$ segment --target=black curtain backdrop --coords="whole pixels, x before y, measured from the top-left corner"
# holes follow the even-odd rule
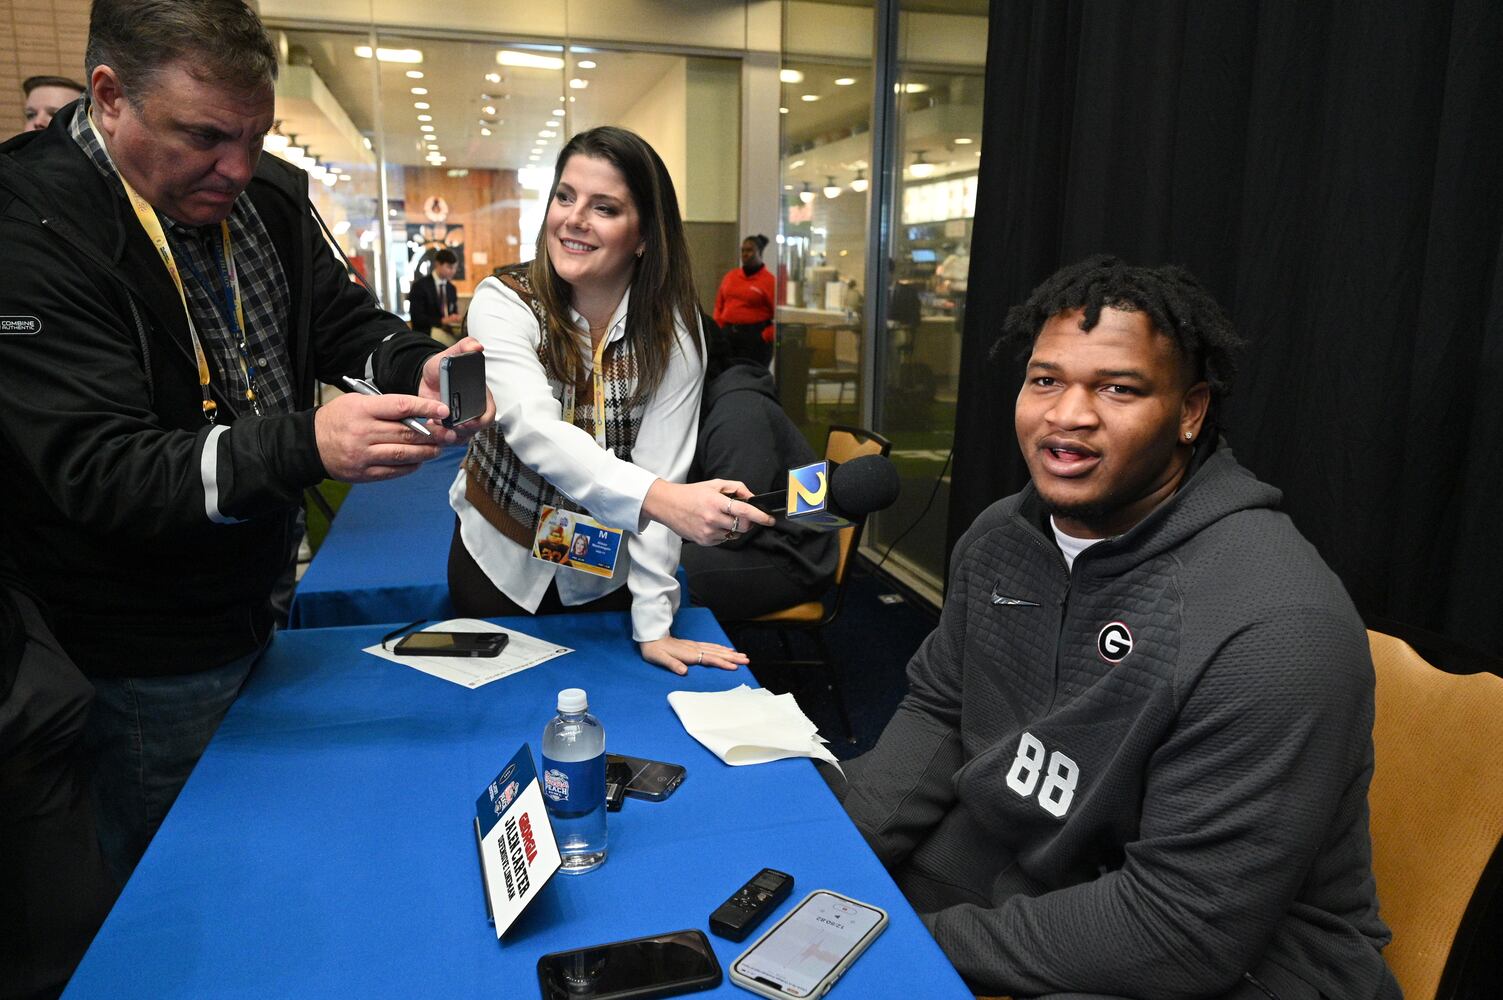
[[[1312,3],[994,0],[991,10],[983,152],[962,363],[949,534],[951,546],[982,508],[1027,482],[1011,427],[1020,366],[986,362],[1006,311],[1056,268],[1096,252],[1112,252],[1133,263],[1182,263],[1209,285],[1249,343],[1223,426],[1241,461],[1285,492],[1285,509],[1343,579],[1362,612],[1427,629],[1496,655],[1503,608],[1500,484],[1503,479],[1503,5],[1492,0]]]

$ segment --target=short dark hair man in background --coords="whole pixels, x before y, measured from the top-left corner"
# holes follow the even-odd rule
[[[459,324],[457,292],[453,282],[457,268],[458,258],[454,252],[445,248],[434,253],[431,271],[413,283],[409,296],[412,330],[427,334],[435,327],[451,326]]]
[[[1243,469],[1217,434],[1216,413],[1232,377],[1233,328],[1207,292],[1181,269],[1133,267],[1099,256],[1057,272],[1008,314],[1004,339],[1030,352],[1014,420],[1032,482],[982,513],[956,546],[942,620],[909,664],[910,691],[873,750],[847,765],[846,808],[971,987],[985,993],[1387,999],[1400,993],[1379,952],[1389,936],[1377,913],[1365,800],[1372,767],[1373,673],[1362,624],[1339,581],[1277,507],[1281,494]]]
[[[241,0],[94,0],[87,53],[89,93],[46,131],[26,133],[0,146],[0,242],[29,267],[0,269],[0,315],[20,319],[0,342],[0,458],[10,475],[0,508],[4,544],[53,616],[57,640],[97,688],[87,736],[98,752],[94,786],[102,847],[117,879],[128,876],[271,635],[271,588],[283,571],[302,490],[328,476],[349,481],[384,479],[408,473],[460,436],[434,423],[430,438],[402,425],[402,417],[440,418],[448,411],[437,399],[439,345],[410,331],[354,282],[323,238],[309,206],[306,174],[260,151],[273,116],[277,55],[258,18]],[[388,396],[347,395],[314,409],[314,378],[338,384],[341,375],[371,376]],[[480,349],[470,340],[447,353]]]
[[[63,107],[82,96],[85,88],[72,79],[60,76],[40,75],[27,78],[22,85],[25,97],[24,112],[27,131],[46,129],[55,114]]]

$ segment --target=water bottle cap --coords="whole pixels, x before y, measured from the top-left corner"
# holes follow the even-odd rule
[[[576,688],[569,688],[559,691],[557,702],[557,710],[562,713],[574,714],[585,711],[588,707],[588,700],[586,692],[582,689]]]

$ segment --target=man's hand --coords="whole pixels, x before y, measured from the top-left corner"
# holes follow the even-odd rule
[[[643,503],[643,511],[649,518],[667,526],[682,538],[700,545],[710,546],[739,537],[751,525],[771,526],[775,518],[736,498],[750,497],[752,493],[742,482],[719,479],[690,484],[678,484],[658,479],[650,487]]]
[[[749,662],[747,655],[730,647],[718,644],[676,638],[670,635],[657,640],[639,643],[639,648],[642,658],[648,662],[661,666],[681,676],[686,674],[689,667],[699,665],[729,670],[733,670]]]
[[[320,458],[329,476],[337,480],[354,483],[392,479],[408,474],[439,454],[441,442],[437,435],[446,430],[436,423],[427,424],[434,432],[434,437],[425,437],[402,424],[400,420],[410,417],[435,421],[447,415],[447,408],[436,401],[409,395],[366,396],[356,393],[347,393],[320,407],[315,414],[315,435]]]
[[[424,365],[419,393],[423,398],[443,402],[440,398],[440,363],[443,358],[467,353],[484,351],[481,343],[473,337],[466,337],[447,349],[430,357]],[[454,429],[445,428],[440,425],[431,425],[438,444],[447,445],[465,442],[480,430],[491,425],[494,421],[496,410],[494,399],[487,387],[486,398],[486,409],[481,416]]]

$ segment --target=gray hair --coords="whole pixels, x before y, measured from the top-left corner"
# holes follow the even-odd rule
[[[194,75],[246,91],[275,81],[278,69],[276,50],[257,15],[241,0],[93,0],[85,61],[89,79],[100,64],[114,69],[126,94],[134,101],[152,89],[159,72],[176,61],[186,61]]]

